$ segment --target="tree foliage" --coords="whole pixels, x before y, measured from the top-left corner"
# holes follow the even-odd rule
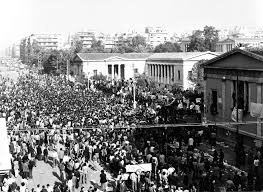
[[[203,88],[203,83],[204,73],[203,68],[200,66],[207,60],[201,60],[194,64],[194,65],[190,74],[188,74],[188,78],[193,84],[196,90],[201,91],[199,90],[203,90],[204,86]]]
[[[120,44],[119,44],[112,49],[111,52],[116,53],[126,53],[135,52],[139,53],[146,52],[151,52],[152,50],[152,49],[148,44],[147,46],[145,37],[138,35],[134,37],[129,41],[124,41]]]
[[[258,47],[253,47],[255,48],[247,48],[246,50],[259,55],[263,56],[263,48],[261,47],[262,48]]]
[[[166,42],[163,44],[161,44],[155,47],[154,51],[155,53],[170,52],[182,52],[179,44],[170,42]]]
[[[102,53],[107,52],[105,49],[105,48],[102,41],[98,40],[100,41],[98,41],[94,38],[92,42],[92,44],[90,48],[83,49],[82,52],[93,53]]]
[[[54,52],[50,54],[48,58],[43,64],[43,72],[49,74],[56,74],[58,69],[58,57],[57,53]]]
[[[216,28],[212,26],[205,26],[203,30],[198,30],[194,31],[192,35],[188,38],[190,38],[189,51],[201,51],[199,52],[208,51],[215,51],[216,49],[216,43],[217,43],[219,39],[218,34],[218,30],[214,29]]]

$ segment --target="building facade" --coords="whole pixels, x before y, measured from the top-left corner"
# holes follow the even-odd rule
[[[258,55],[241,49],[235,49],[231,51],[223,54],[207,62],[203,65],[204,69],[205,85],[204,100],[206,108],[206,117],[209,122],[218,123],[222,122],[223,124],[217,126],[218,128],[218,134],[231,140],[236,140],[230,136],[235,134],[238,129],[239,134],[244,138],[245,145],[252,146],[261,145],[261,143],[263,132],[263,124],[259,123],[262,119],[256,117],[252,117],[251,114],[256,109],[251,107],[251,103],[262,104],[263,100],[263,56]],[[238,119],[239,122],[253,122],[251,123],[245,123],[239,126],[227,124],[230,122],[237,121],[234,119]],[[231,134],[226,134],[229,130]],[[238,118],[235,117],[238,113]]]
[[[219,52],[227,52],[232,50],[237,47],[263,47],[263,38],[228,38],[221,41],[217,42],[216,47],[216,51]]]
[[[188,80],[188,76],[191,72],[194,64],[201,60],[208,60],[214,58],[220,54],[213,52],[178,52],[176,53],[156,53],[152,55],[147,59],[146,63],[147,71],[147,75],[153,80],[161,86],[165,87],[170,88],[175,84],[185,90],[193,87],[192,83]]]
[[[39,46],[45,49],[60,49],[62,46],[62,39],[61,34],[55,34],[49,33],[51,34],[33,34],[30,36],[31,42],[36,41]]]
[[[79,77],[90,77],[94,76],[101,75],[105,76],[110,79],[120,80],[122,79],[126,80],[134,77],[135,74],[141,74],[145,73],[145,67],[146,59],[152,54],[144,53],[126,53],[122,54],[118,53],[78,53],[74,58],[72,63],[70,67],[70,72],[72,76]]]
[[[83,48],[91,48],[92,44],[93,41],[95,37],[95,33],[92,31],[88,31],[86,32],[77,32],[75,35],[76,39],[81,41],[83,46]]]
[[[160,44],[162,44],[166,42],[170,41],[170,40],[169,36],[166,30],[160,27],[146,27],[145,29],[145,33],[146,43],[153,47],[155,47]]]
[[[190,39],[186,38],[187,39],[183,39],[179,41],[178,42],[180,46],[181,51],[184,52],[188,52],[189,51]]]

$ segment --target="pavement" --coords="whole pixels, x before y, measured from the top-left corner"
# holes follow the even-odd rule
[[[56,183],[61,183],[61,181],[59,177],[60,173],[58,167],[53,168],[51,163],[46,163],[43,161],[37,161],[36,166],[33,170],[33,179],[29,179],[28,182],[28,189],[31,191],[32,188],[36,188],[39,183],[41,187],[44,185],[50,184],[52,187]],[[89,166],[88,175],[88,180],[87,184],[80,185],[80,187],[76,190],[74,191],[79,192],[82,185],[85,189],[87,189],[91,186],[96,187],[100,190],[100,173],[103,168],[103,167],[97,164],[95,164],[95,169],[90,167]],[[110,174],[109,172],[106,172],[107,177],[110,181],[114,180]],[[21,176],[19,176],[16,180],[17,184],[20,185],[21,183]],[[108,185],[108,191],[112,191],[112,188],[110,182]],[[91,164],[94,165],[93,163]]]

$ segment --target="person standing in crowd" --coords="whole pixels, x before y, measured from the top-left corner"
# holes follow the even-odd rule
[[[100,179],[101,187],[102,191],[106,192],[107,186],[107,178],[105,173],[104,170],[101,170]]]
[[[43,151],[44,161],[46,164],[48,161],[48,149],[46,145]]]
[[[64,155],[64,151],[61,147],[58,153],[59,163],[62,163],[63,161]]]
[[[35,162],[33,160],[29,160],[28,166],[29,170],[29,178],[32,179],[33,178],[33,174],[31,173],[33,173],[33,169],[35,165]]]

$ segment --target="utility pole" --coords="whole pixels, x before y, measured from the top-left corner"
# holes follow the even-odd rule
[[[67,81],[69,81],[69,60],[67,60]]]
[[[236,115],[237,113],[236,118],[236,122],[238,123],[239,120],[237,119],[239,118],[238,115],[238,83],[239,79],[238,81],[238,76],[237,74],[236,87]],[[237,140],[238,140],[239,128],[238,124],[237,124],[236,133]]]
[[[134,63],[133,65],[133,106],[135,110],[136,108],[136,96],[135,83],[135,72]]]
[[[236,144],[235,148],[236,154],[236,164],[239,168],[240,164],[240,150],[239,152],[240,148],[239,133],[239,128],[238,121],[239,123],[238,116],[238,76],[237,74],[236,83],[236,120],[237,124],[236,127],[237,125],[236,130]]]
[[[58,66],[59,60],[57,56],[57,67],[56,65],[57,72],[58,74]]]

